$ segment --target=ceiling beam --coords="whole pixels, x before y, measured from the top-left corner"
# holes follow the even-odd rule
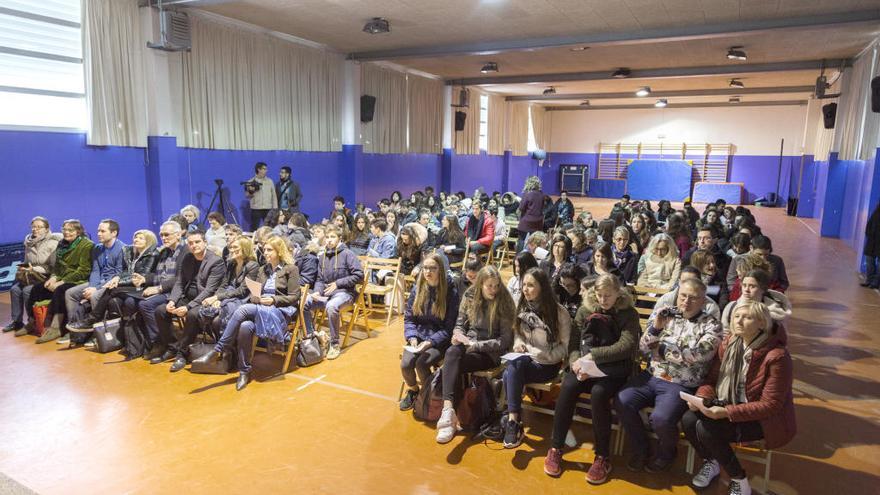
[[[600,99],[650,98],[705,96],[727,96],[769,94],[811,93],[815,90],[815,86],[786,86],[782,87],[737,88],[701,89],[685,90],[653,91],[648,95],[643,97],[637,96],[634,92],[600,93],[559,94],[547,95],[523,95],[507,96],[505,101],[538,101]]]
[[[576,45],[600,46],[621,45],[727,37],[744,34],[752,34],[783,29],[807,28],[852,23],[880,21],[880,8],[860,11],[796,17],[739,21],[727,23],[705,24],[617,32],[593,33],[578,35],[492,41],[357,52],[349,54],[350,59],[364,61],[389,60],[393,59],[472,55],[487,55],[510,51],[531,50]]]
[[[669,103],[665,108],[704,108],[727,107],[733,108],[742,107],[794,106],[802,106],[807,105],[808,100],[790,100],[788,101],[761,101],[734,103],[718,102],[696,103]],[[611,110],[634,109],[656,109],[652,103],[647,105],[614,105],[596,106],[588,105],[566,106],[549,106],[543,108],[548,111],[569,111],[592,110]]]
[[[643,69],[632,69],[631,74],[627,79],[648,79],[694,77],[747,74],[747,73],[810,70],[817,70],[822,67],[831,68],[836,68],[842,65],[851,66],[851,61],[847,59],[833,59],[829,60],[820,60],[755,64],[738,64],[734,63],[718,66],[690,67]],[[615,79],[612,75],[613,69],[604,71],[500,76],[478,77],[446,80],[446,85],[520,84],[538,82],[546,83],[572,81],[607,80]]]

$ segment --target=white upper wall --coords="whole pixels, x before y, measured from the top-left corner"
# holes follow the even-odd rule
[[[735,155],[779,155],[780,139],[785,139],[784,151],[786,155],[797,155],[802,152],[804,132],[807,114],[807,106],[773,106],[769,107],[740,107],[641,109],[612,110],[559,111],[547,112],[551,126],[548,152],[597,153],[599,142],[612,143],[657,143],[661,142],[678,143],[731,143],[735,145]]]

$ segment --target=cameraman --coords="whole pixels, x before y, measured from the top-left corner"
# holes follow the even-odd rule
[[[633,444],[633,454],[627,465],[630,470],[639,471],[644,468],[651,472],[666,471],[675,460],[679,435],[678,422],[687,409],[687,403],[680,399],[679,392],[692,393],[703,383],[722,337],[722,328],[717,319],[705,311],[706,287],[700,279],[687,279],[680,284],[675,308],[660,311],[641,338],[639,346],[641,351],[649,356],[648,369],[632,379],[628,386],[618,394],[617,409],[622,424]],[[646,465],[649,444],[646,429],[640,415],[640,410],[653,404],[654,408],[650,415],[650,422],[659,440],[655,458]]]
[[[245,188],[245,193],[250,202],[251,218],[251,231],[256,230],[265,218],[269,210],[277,208],[278,205],[275,186],[273,181],[267,177],[267,165],[262,162],[257,162],[254,167],[256,175],[243,184]]]

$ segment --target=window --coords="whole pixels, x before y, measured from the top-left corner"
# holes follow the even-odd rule
[[[479,149],[485,152],[488,148],[488,104],[488,95],[480,95],[480,116],[479,139]]]
[[[533,107],[529,106],[528,111],[528,130],[527,151],[532,152],[538,150],[532,119],[532,108]]]
[[[41,127],[75,129],[85,129],[88,124],[84,82],[80,0],[4,0],[0,15],[0,109],[0,125],[11,127]]]

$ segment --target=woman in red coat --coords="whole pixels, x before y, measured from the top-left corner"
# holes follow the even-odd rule
[[[703,464],[691,483],[698,488],[706,488],[719,474],[722,467],[731,479],[729,494],[751,495],[748,479],[730,444],[763,439],[766,449],[780,448],[795,436],[796,426],[792,390],[792,360],[786,348],[786,336],[784,328],[774,323],[766,306],[761,302],[743,301],[734,310],[732,331],[722,342],[705,383],[697,391],[696,395],[703,398],[703,405],[688,404],[690,409],[681,420],[685,435],[703,459]]]

